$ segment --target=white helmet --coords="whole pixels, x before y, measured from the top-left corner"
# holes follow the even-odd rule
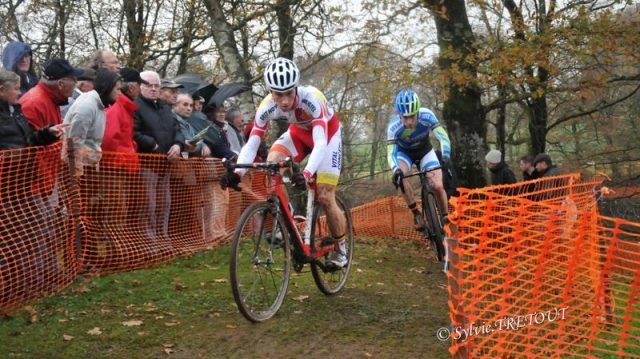
[[[270,62],[267,66],[264,73],[264,79],[267,86],[270,90],[278,92],[283,92],[288,90],[297,86],[300,78],[300,71],[294,62],[290,59],[279,57]]]

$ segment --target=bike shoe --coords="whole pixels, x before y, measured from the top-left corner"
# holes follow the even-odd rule
[[[330,256],[328,259],[327,263],[331,264],[337,267],[342,268],[346,266],[348,262],[346,255],[338,251],[334,251]]]
[[[414,219],[414,223],[416,230],[420,231],[424,229],[425,228],[425,224],[422,216],[421,213],[417,212],[413,212]]]

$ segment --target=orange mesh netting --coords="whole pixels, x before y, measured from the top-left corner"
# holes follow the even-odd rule
[[[200,158],[168,160],[166,156],[103,152],[99,167],[81,166],[72,151],[61,161],[62,144],[53,146],[0,152],[1,189],[2,205],[0,209],[0,312],[7,311],[25,304],[38,296],[54,294],[70,284],[82,273],[106,274],[153,266],[179,256],[211,248],[228,240],[242,211],[252,202],[265,197],[264,173],[252,173],[243,178],[244,192],[222,191],[217,183],[223,168],[219,159],[204,159]]]
[[[71,219],[67,214],[67,207],[61,189],[64,185],[64,179],[60,175],[60,159],[61,143],[50,147],[29,148],[0,151],[0,310],[26,303],[41,295],[48,295],[56,292],[73,282],[77,278],[76,253],[73,239],[73,227]]]
[[[262,172],[244,177],[245,190],[241,192],[221,190],[218,180],[224,170],[219,159],[204,158],[176,159],[168,160],[166,156],[113,153],[104,152],[99,171],[85,168],[85,174],[79,178],[81,221],[84,230],[81,263],[83,270],[98,272],[102,274],[148,267],[178,256],[212,248],[230,239],[241,212],[252,202],[266,196]],[[256,185],[250,184],[255,177]]]
[[[453,324],[451,353],[456,356],[506,357],[515,355],[533,357],[639,356],[640,313],[637,300],[640,288],[640,224],[598,215],[596,199],[600,181],[580,179],[576,174],[514,185],[462,191],[451,203],[451,224],[448,229],[450,310]],[[251,172],[243,177],[245,192],[221,191],[217,182],[223,170],[219,160],[197,158],[168,160],[166,156],[116,153],[103,153],[99,168],[79,165],[73,150],[61,161],[61,144],[52,146],[0,152],[0,236],[0,311],[8,311],[33,300],[59,291],[73,282],[80,273],[106,274],[148,267],[188,254],[214,247],[228,241],[241,213],[251,202],[264,198],[266,191],[264,173]],[[414,229],[411,215],[401,197],[387,197],[351,209],[356,237],[387,237],[425,241]]]
[[[598,216],[594,190],[601,182],[585,180],[573,175],[541,180],[530,183],[462,191],[460,197],[455,199],[450,233],[450,269],[448,273],[452,327],[450,331],[452,343],[450,351],[455,357],[589,357],[618,356],[623,357],[640,356],[640,312],[637,300],[640,287],[640,224]]]

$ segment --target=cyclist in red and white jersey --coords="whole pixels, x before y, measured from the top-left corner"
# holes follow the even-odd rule
[[[255,123],[247,142],[243,147],[238,157],[238,163],[249,163],[254,161],[257,151],[271,120],[284,119],[290,124],[288,129],[271,147],[267,161],[281,161],[291,156],[297,163],[310,156],[304,171],[293,176],[292,180],[295,184],[306,186],[316,174],[318,200],[327,215],[331,233],[337,243],[336,248],[329,261],[342,268],[347,264],[344,245],[344,238],[346,234],[346,223],[335,200],[335,193],[341,171],[342,157],[341,126],[337,116],[321,91],[311,86],[299,86],[300,72],[295,62],[285,58],[275,58],[265,69],[264,80],[271,93],[263,99],[258,108],[255,118]],[[221,186],[237,188],[244,170],[237,170],[221,178]]]

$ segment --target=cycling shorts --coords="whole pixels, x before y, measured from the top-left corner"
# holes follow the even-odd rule
[[[310,131],[299,131],[295,126],[290,126],[288,130],[273,144],[270,151],[281,153],[288,157],[292,157],[295,162],[301,162],[304,158],[310,154],[313,148],[313,139]],[[341,127],[339,127],[330,139],[328,143],[325,155],[320,164],[317,171],[317,184],[327,184],[337,186],[341,170],[342,160],[342,152]]]
[[[441,165],[438,159],[434,149],[432,148],[412,150],[400,148],[399,147],[397,152],[396,157],[398,161],[402,161],[406,163],[410,170],[413,164],[418,165],[420,170],[425,171]]]

